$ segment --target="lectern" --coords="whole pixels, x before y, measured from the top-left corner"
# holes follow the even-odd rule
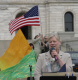
[[[65,72],[60,72],[56,73],[43,73],[43,74],[40,78],[40,80],[77,80],[77,78],[76,74],[72,72],[67,72],[69,73]],[[68,76],[68,74],[69,74],[69,75]],[[73,74],[73,75],[72,76],[72,74]]]
[[[76,80],[76,76],[68,76],[70,77],[66,76],[42,76],[41,75],[40,80]]]

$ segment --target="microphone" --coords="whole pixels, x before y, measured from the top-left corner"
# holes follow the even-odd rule
[[[50,50],[50,55],[52,51],[57,49],[54,48],[53,46]],[[54,57],[56,62],[58,59],[55,54]]]
[[[54,57],[56,62],[58,59],[55,54]]]
[[[53,46],[50,50],[50,55],[52,51],[57,49],[54,48]]]
[[[32,70],[32,65],[29,65],[30,69],[30,73]]]

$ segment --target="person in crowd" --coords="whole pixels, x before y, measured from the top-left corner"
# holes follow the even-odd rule
[[[34,49],[38,56],[41,52],[41,45],[42,35],[40,34],[38,35],[36,35],[32,41],[31,43],[33,43],[34,47]]]
[[[37,35],[33,38],[36,39],[40,36],[38,35]]]
[[[35,80],[40,80],[40,76],[42,76],[42,73],[47,72],[59,72],[59,71],[65,63],[66,65],[66,71],[68,72],[72,71],[72,62],[71,57],[69,53],[64,53],[64,52],[60,50],[61,42],[60,38],[58,34],[54,34],[50,36],[49,39],[49,44],[50,50],[49,51],[42,54],[39,54],[38,61],[37,59],[36,69],[34,75]],[[56,51],[52,51],[52,48],[56,49],[54,50]]]
[[[29,45],[33,48],[34,51],[34,46],[31,42]]]
[[[32,48],[34,50],[35,56],[36,62],[38,58],[38,54],[35,52],[34,48],[35,48],[33,43],[29,43],[29,44]]]
[[[49,51],[49,47],[48,36],[44,36],[44,38],[43,38],[41,43],[42,49],[41,53],[48,52]]]

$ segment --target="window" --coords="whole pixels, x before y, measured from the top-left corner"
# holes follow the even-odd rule
[[[73,20],[73,14],[70,12],[66,12],[65,15],[65,19],[64,17],[65,21],[65,32],[74,31]]]
[[[23,33],[27,40],[28,39],[32,39],[32,30],[31,26],[25,26],[21,28],[21,29]],[[16,15],[16,19],[17,18],[25,14],[27,12],[23,11],[19,13]],[[18,31],[17,29],[16,34]]]

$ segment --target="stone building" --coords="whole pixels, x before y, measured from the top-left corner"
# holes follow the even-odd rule
[[[27,26],[23,29],[27,32],[26,35],[28,40],[32,40],[34,37],[36,35],[40,33],[44,35],[49,34],[53,32],[58,32],[60,36],[63,41],[62,49],[65,51],[67,50],[78,51],[77,47],[78,45],[78,0],[0,0],[0,56],[2,56],[4,52],[5,52],[9,45],[11,40],[12,40],[16,33],[15,31],[12,35],[11,35],[9,31],[9,24],[11,20],[16,18],[25,13],[34,6],[37,5],[39,6],[39,12],[40,16],[41,26]]]

